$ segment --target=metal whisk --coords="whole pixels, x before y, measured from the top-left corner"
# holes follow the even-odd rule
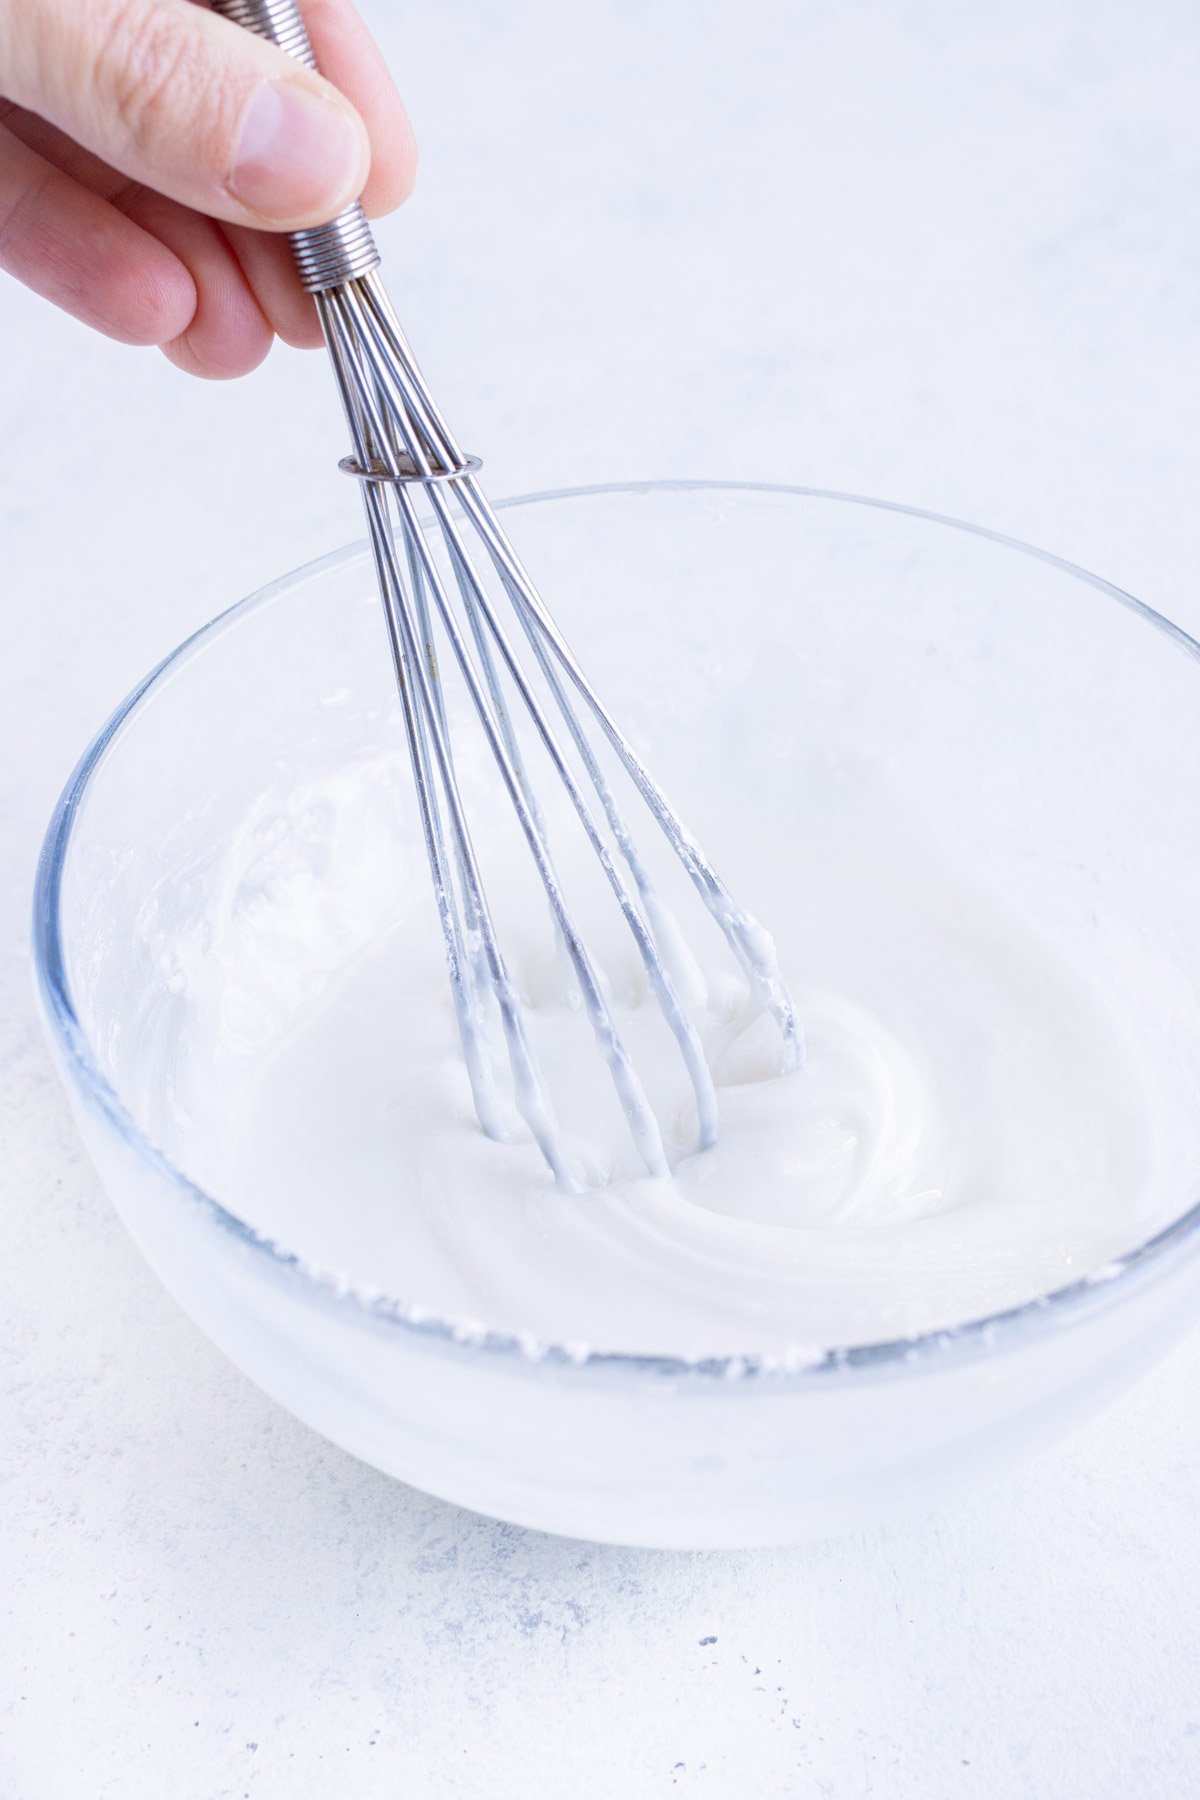
[[[367,220],[357,204],[325,226],[290,234],[301,283],[314,295],[354,447],[339,466],[359,479],[390,643],[462,1049],[481,1126],[488,1135],[503,1136],[498,1098],[482,1024],[493,1001],[501,1020],[516,1104],[561,1188],[578,1187],[497,937],[462,798],[438,665],[435,622],[455,661],[521,828],[635,1143],[650,1175],[668,1173],[661,1131],[613,1018],[599,975],[568,906],[549,851],[543,814],[523,763],[504,680],[525,709],[605,875],[634,940],[652,991],[676,1041],[696,1097],[699,1149],[716,1141],[717,1111],[713,1082],[698,1033],[681,1002],[671,970],[675,925],[656,893],[585,727],[586,719],[612,748],[758,993],[779,1024],[786,1066],[800,1066],[803,1036],[769,936],[738,906],[596,694],[548,613],[475,478],[480,460],[463,453],[438,410],[408,348],[377,270],[380,261]],[[217,11],[316,69],[315,59],[295,0],[214,0]],[[555,734],[553,719],[509,637],[515,621],[599,805],[608,837]],[[415,503],[424,494],[446,551],[451,579],[439,568]]]

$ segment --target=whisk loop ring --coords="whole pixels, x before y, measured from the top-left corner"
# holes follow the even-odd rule
[[[339,460],[338,467],[345,473],[363,482],[386,485],[426,485],[436,482],[451,481],[476,472],[483,467],[481,459],[472,455],[465,456],[459,466],[422,471],[411,457],[401,454],[395,458],[396,468],[390,468],[380,461],[366,468],[356,456],[348,455]]]

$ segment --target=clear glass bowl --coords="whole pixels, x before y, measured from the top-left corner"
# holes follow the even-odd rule
[[[50,1039],[85,1140],[118,1210],[161,1279],[206,1333],[264,1389],[334,1442],[420,1488],[517,1523],[605,1541],[687,1547],[793,1542],[931,1504],[1056,1437],[1145,1370],[1192,1322],[1200,1289],[1200,862],[1194,841],[1200,748],[1200,650],[1186,635],[1117,589],[1057,559],[972,527],[881,503],[798,489],[677,483],[592,489],[511,503],[513,536],[599,685],[665,584],[686,582],[695,630],[711,632],[714,657],[765,635],[804,643],[806,677],[789,731],[843,737],[855,754],[887,759],[891,781],[954,839],[954,860],[1074,949],[1116,1004],[1154,1093],[1160,1169],[1127,1253],[1087,1278],[999,1315],[897,1342],[837,1346],[790,1363],[736,1356],[697,1361],[576,1351],[495,1332],[467,1332],[432,1314],[419,1295],[364,1292],[255,1230],[177,1165],[178,1094],[164,1107],[162,1050],[173,1029],[172,915],[161,895],[178,896],[178,929],[202,933],[221,906],[220,847],[265,784],[327,766],[396,714],[368,555],[357,545],[291,575],[233,608],[170,656],[113,715],[75,771],[47,832],[34,902],[37,977]],[[687,706],[658,671],[656,703]],[[365,910],[356,928],[364,943],[381,924]]]

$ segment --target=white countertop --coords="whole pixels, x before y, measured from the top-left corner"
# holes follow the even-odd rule
[[[154,355],[102,343],[4,281],[0,289],[0,545],[6,634],[0,713],[0,1161],[4,1180],[0,1703],[0,1794],[19,1800],[300,1799],[657,1800],[657,1796],[1119,1800],[1200,1793],[1200,1336],[1068,1445],[947,1513],[806,1550],[687,1556],[597,1548],[494,1524],[389,1482],[294,1423],[223,1361],[162,1292],[122,1230],[83,1155],[39,1037],[30,997],[26,913],[39,834],[78,750],[135,679],[193,626],[265,580],[359,533],[356,493],[333,469],[342,438],[321,360],[282,352],[240,386],[193,385]],[[418,198],[382,231],[398,305],[433,383],[496,494],[637,476],[769,478],[878,494],[977,520],[1068,555],[1199,630],[1200,323],[1200,21],[1180,0],[1015,0],[984,10],[945,0],[745,0],[429,3],[365,4],[407,91],[425,158]]]

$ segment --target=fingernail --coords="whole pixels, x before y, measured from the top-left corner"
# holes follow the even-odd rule
[[[258,87],[245,114],[227,186],[235,198],[264,218],[284,222],[317,214],[330,217],[356,197],[353,189],[362,159],[363,139],[352,115],[293,81],[277,80]]]

